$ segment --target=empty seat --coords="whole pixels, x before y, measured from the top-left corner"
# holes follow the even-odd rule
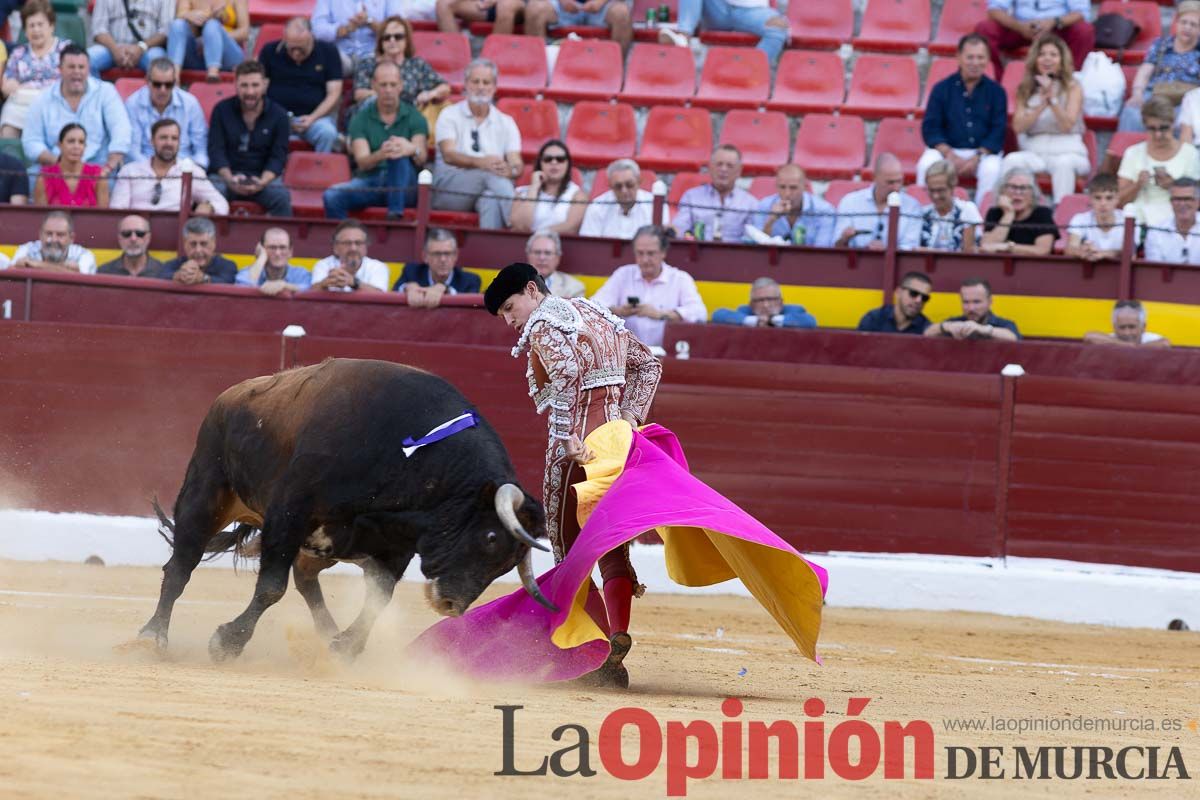
[[[877,157],[883,153],[891,153],[899,159],[903,168],[906,181],[915,180],[917,162],[926,149],[921,132],[921,121],[891,118],[882,120],[877,128],[869,160],[862,174],[864,179],[873,179],[873,166]]]
[[[784,113],[771,111],[767,112],[738,109],[726,113],[719,143],[735,145],[741,151],[744,175],[773,174],[778,167],[788,163],[790,144],[788,120]]]
[[[844,98],[844,65],[837,52],[787,50],[783,54],[777,67],[774,91],[767,105],[769,109],[795,114],[814,112],[828,113],[840,106]]]
[[[225,82],[219,83],[194,83],[188,87],[188,91],[197,98],[205,116],[206,121],[211,119],[212,110],[219,101],[231,97],[236,97],[236,89],[234,84]]]
[[[312,17],[315,5],[314,0],[249,0],[248,7],[252,23],[256,24],[271,23],[286,23],[288,19],[298,16]]]
[[[630,55],[624,87],[620,94],[620,100],[638,105],[647,105],[676,103],[683,104],[692,98],[695,93],[695,64],[690,48],[639,43],[634,45]]]
[[[335,153],[294,152],[289,155],[284,171],[283,182],[290,190],[294,215],[301,217],[324,217],[323,193],[325,189],[335,184],[349,181],[351,176],[349,160],[345,154]]]
[[[123,101],[125,100],[140,88],[146,85],[146,80],[132,77],[123,77],[117,79],[114,83],[114,87]]]
[[[926,0],[868,0],[859,36],[854,39],[855,49],[879,50],[890,52],[915,52],[929,41],[931,29],[931,3]]]
[[[588,199],[594,199],[610,189],[606,168],[601,168],[597,170],[590,194]],[[653,170],[641,168],[640,173],[639,187],[647,191],[652,191],[653,184],[657,179],[657,173]]]
[[[1001,82],[1007,96],[1007,108],[1009,116],[1013,116],[1016,106],[1016,93],[1025,73],[1023,61],[1013,60],[1006,64]]]
[[[754,48],[713,46],[709,48],[701,74],[700,85],[693,103],[699,106],[710,108],[756,108],[766,103],[770,90],[770,71],[767,56],[763,51]]]
[[[1146,0],[1103,0],[1096,15],[1114,13],[1125,17],[1139,27],[1139,31],[1133,42],[1126,49],[1124,61],[1128,63],[1140,63],[1153,41],[1162,35],[1161,18],[1159,6],[1154,2]],[[1075,65],[1078,70],[1081,65]]]
[[[795,143],[793,161],[803,167],[810,178],[819,179],[851,178],[862,169],[865,158],[865,125],[860,117],[845,115],[836,116],[821,114],[808,114],[802,121]]]
[[[540,37],[505,34],[493,34],[486,38],[480,56],[491,60],[497,65],[499,72],[498,92],[508,95],[534,95],[544,90],[547,79],[547,66],[544,40]]]
[[[621,90],[623,71],[623,60],[620,46],[614,41],[586,40],[566,40],[561,43],[554,69],[546,95],[554,99],[568,101],[593,99],[598,100],[608,100],[616,97]]]
[[[828,185],[823,196],[825,201],[836,207],[844,196],[854,191],[870,186],[871,182],[854,180],[831,180]]]
[[[936,36],[929,42],[928,49],[932,55],[956,55],[959,38],[974,31],[976,26],[987,17],[987,0],[945,0],[942,10]]]
[[[650,109],[645,125],[642,145],[637,158],[640,165],[658,170],[674,171],[692,169],[708,162],[713,146],[711,122],[709,113],[703,109],[656,106]]]
[[[669,207],[671,216],[674,217],[677,212],[678,204],[683,194],[690,189],[708,183],[708,175],[696,172],[679,172],[673,179],[666,199]]]
[[[790,26],[792,47],[806,48],[834,49],[851,40],[854,27],[854,15],[853,0],[821,0],[817,2],[806,2],[802,0],[789,1],[787,14]]]
[[[842,109],[844,113],[858,114],[867,117],[890,116],[905,116],[917,107],[919,96],[919,77],[915,61],[910,57],[904,56],[860,55],[855,63],[848,95]]]
[[[265,45],[270,42],[279,41],[283,39],[285,26],[281,23],[263,24],[259,29],[255,41],[253,51],[250,55],[255,59],[260,60],[259,56]]]
[[[776,193],[776,183],[773,175],[762,175],[754,178],[748,188],[749,192],[760,200]]]
[[[496,102],[498,109],[513,117],[521,134],[522,143],[521,150],[522,158],[527,160],[533,157],[547,140],[561,138],[561,130],[557,105],[555,101],[523,98],[502,98]]]
[[[424,31],[414,31],[413,36],[414,53],[428,62],[435,71],[449,83],[455,91],[461,91],[464,78],[464,70],[472,58],[469,38],[458,34]]]
[[[567,129],[566,142],[575,165],[601,167],[618,158],[632,158],[636,150],[637,132],[636,115],[631,105],[621,103],[617,104],[591,101],[575,103]]]

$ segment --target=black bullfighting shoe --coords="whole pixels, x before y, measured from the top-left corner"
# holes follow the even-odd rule
[[[610,645],[610,654],[604,663],[598,668],[592,672],[580,677],[577,681],[582,685],[598,688],[614,688],[627,689],[629,685],[629,673],[622,663],[632,646],[632,639],[627,632],[621,631],[611,635],[609,639]]]

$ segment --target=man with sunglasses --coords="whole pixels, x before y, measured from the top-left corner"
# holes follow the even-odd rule
[[[120,256],[100,266],[97,270],[97,274],[144,278],[169,279],[162,263],[149,254],[151,233],[149,221],[141,216],[129,215],[120,220],[118,227],[118,242],[121,252]]]
[[[335,115],[342,96],[342,63],[338,50],[332,43],[316,40],[308,17],[294,17],[286,24],[283,39],[266,43],[259,53],[268,81],[267,96],[283,107],[290,115],[292,135],[310,143],[316,152],[332,152],[339,138]]]
[[[923,313],[923,309],[931,297],[932,282],[928,275],[918,271],[910,271],[904,275],[893,293],[893,302],[864,314],[856,330],[866,332],[898,333],[919,335],[923,334],[930,325],[930,321]]]
[[[639,165],[633,159],[623,158],[611,162],[606,169],[609,189],[593,199],[586,210],[580,230],[580,235],[630,240],[637,231],[645,226],[654,224],[653,215],[654,196],[647,190],[640,188],[641,172]]]
[[[227,215],[229,210],[228,200],[215,189],[202,168],[187,159],[178,157],[181,126],[172,119],[160,119],[152,124],[150,137],[154,150],[150,158],[125,165],[117,177],[110,201],[110,208],[150,211],[178,211],[181,203],[183,173],[192,173],[192,212],[201,215]]]
[[[156,151],[150,137],[154,122],[164,119],[174,120],[179,124],[180,132],[178,152],[179,159],[189,159],[200,168],[208,169],[208,126],[204,112],[195,96],[181,89],[178,83],[176,66],[168,57],[156,59],[150,64],[145,86],[139,88],[126,100],[125,105],[132,126],[130,161],[150,159]]]

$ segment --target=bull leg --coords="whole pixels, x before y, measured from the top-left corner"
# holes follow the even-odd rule
[[[369,559],[363,563],[366,591],[363,607],[358,617],[346,630],[335,636],[330,646],[331,651],[350,661],[362,653],[371,631],[379,615],[391,601],[396,583],[400,580],[414,553],[409,553],[385,562]]]
[[[292,573],[296,588],[305,601],[310,611],[318,634],[325,642],[329,642],[338,632],[338,627],[326,605],[318,578],[320,572],[334,565],[335,560],[312,558],[301,553],[293,565]]]

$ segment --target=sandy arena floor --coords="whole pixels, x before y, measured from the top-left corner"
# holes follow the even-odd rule
[[[810,781],[691,781],[689,798],[826,796],[909,797],[1121,796],[1200,797],[1200,634],[1077,626],[975,614],[829,609],[823,637],[823,668],[796,655],[767,614],[746,598],[678,595],[647,598],[634,604],[636,647],[628,660],[634,686],[625,694],[566,686],[479,686],[399,662],[403,645],[434,620],[417,585],[402,585],[359,662],[347,667],[328,658],[316,638],[303,602],[294,592],[266,615],[244,656],[233,665],[213,666],[204,648],[215,626],[238,614],[250,597],[253,573],[200,569],[176,608],[167,660],[112,649],[133,637],[154,608],[160,575],[157,569],[0,561],[0,796],[7,798],[345,798],[658,797],[666,796],[666,761],[644,781],[626,782],[605,774],[596,749],[605,715],[627,704],[647,708],[660,721],[723,720],[719,704],[728,695],[744,700],[743,720],[804,722],[803,700],[816,696],[827,703],[826,734],[845,718],[847,697],[871,698],[863,717],[880,731],[885,720],[928,720],[935,730],[935,781],[884,781],[879,774],[858,784],[835,777]],[[946,746],[1077,745],[1128,746],[1180,746],[1191,781],[946,780]],[[576,737],[554,742],[551,731],[572,722],[590,731],[592,777],[496,777],[503,764],[501,704],[525,706],[516,716],[516,767],[527,770]],[[1063,717],[1181,721],[1181,730],[1075,733],[947,732],[944,718]],[[343,625],[357,612],[362,587],[357,577],[335,576],[323,580],[332,611]]]

